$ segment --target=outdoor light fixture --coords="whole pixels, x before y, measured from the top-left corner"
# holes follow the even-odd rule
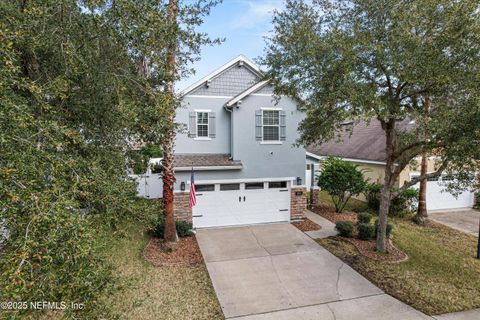
[[[301,185],[302,184],[302,180],[301,177],[297,177],[296,180],[297,185]]]
[[[181,191],[185,191],[186,187],[186,185],[184,181],[182,181],[180,185],[180,187]]]

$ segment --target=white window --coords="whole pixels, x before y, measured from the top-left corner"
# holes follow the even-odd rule
[[[280,141],[280,117],[279,110],[263,110],[262,117],[262,125],[263,141]]]
[[[196,116],[197,138],[198,137],[208,137],[209,135],[209,113],[207,112],[198,112],[197,111]]]

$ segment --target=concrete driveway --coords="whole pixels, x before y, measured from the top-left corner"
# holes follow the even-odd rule
[[[337,320],[358,319],[381,320],[432,319],[386,294],[344,263],[290,224],[269,224],[256,226],[197,230],[197,239],[204,258],[218,298],[226,318],[251,319],[327,319]]]
[[[429,211],[429,218],[442,224],[446,225],[450,227],[473,235],[478,235],[479,227],[480,215],[480,211],[473,209],[457,209],[455,210]]]

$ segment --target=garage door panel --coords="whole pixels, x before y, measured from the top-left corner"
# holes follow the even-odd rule
[[[463,208],[472,207],[474,200],[474,196],[473,192],[467,191],[461,193],[456,196],[451,194],[445,190],[446,187],[445,182],[441,181],[427,181],[427,210],[439,210],[448,209]],[[418,183],[415,188],[419,187]]]
[[[288,188],[286,192],[280,192],[279,189],[263,189],[224,191],[220,191],[217,185],[215,191],[203,192],[197,198],[197,204],[193,208],[193,223],[196,228],[225,226],[242,225],[285,221],[289,221],[290,213],[290,193]]]

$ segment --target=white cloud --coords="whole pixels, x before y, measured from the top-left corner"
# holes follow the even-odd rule
[[[238,15],[233,21],[232,24],[233,28],[240,29],[251,29],[255,28],[260,25],[270,22],[275,9],[281,9],[283,5],[281,0],[255,0],[253,1],[239,1],[247,6],[247,10]]]

